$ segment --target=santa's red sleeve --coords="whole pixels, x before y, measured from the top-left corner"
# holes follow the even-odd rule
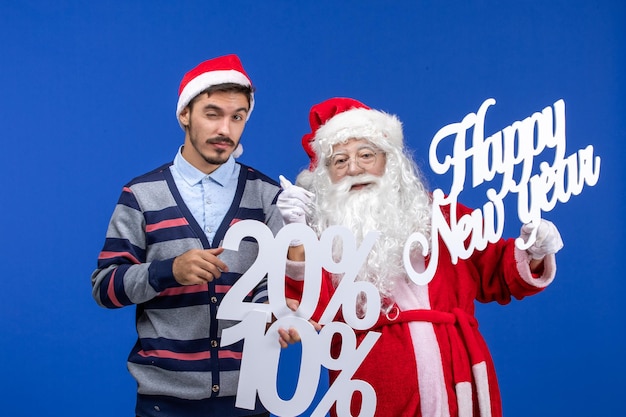
[[[553,281],[556,274],[556,263],[554,254],[546,256],[543,263],[543,270],[538,274],[531,273],[529,265],[530,258],[527,252],[516,247],[514,239],[501,239],[497,242],[488,244],[484,250],[476,250],[472,255],[469,260],[477,270],[480,281],[478,286],[479,290],[476,299],[481,302],[488,302],[495,301],[501,304],[506,304],[510,302],[512,297],[519,299],[541,292],[545,288]],[[469,215],[472,210],[458,203],[456,213],[458,218],[464,215]]]

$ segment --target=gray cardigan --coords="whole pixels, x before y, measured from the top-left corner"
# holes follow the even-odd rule
[[[254,411],[234,408],[243,342],[220,348],[221,331],[237,322],[216,320],[216,314],[225,293],[252,264],[258,251],[257,243],[251,239],[242,241],[238,251],[226,251],[219,257],[229,266],[229,271],[216,280],[204,285],[180,286],[173,277],[172,266],[175,257],[191,249],[211,249],[210,243],[182,200],[169,170],[171,162],[133,180],[124,187],[109,224],[104,245],[98,260],[98,266],[92,275],[93,297],[101,307],[115,308],[136,304],[136,323],[138,338],[128,358],[128,368],[138,383],[137,416],[241,416],[258,414],[265,411],[259,403]],[[215,236],[214,242],[221,242],[229,226],[240,220],[249,219],[264,222],[275,234],[284,224],[275,203],[280,190],[277,183],[256,170],[242,164],[234,200]],[[261,303],[267,301],[267,284],[263,280],[244,301]]]

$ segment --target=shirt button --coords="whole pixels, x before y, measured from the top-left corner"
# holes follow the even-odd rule
[[[212,304],[213,303],[217,303],[218,299],[217,301],[217,297],[213,296],[212,296],[210,300]]]
[[[219,385],[216,384],[212,386],[212,390],[215,394],[216,393],[218,392],[220,388]]]
[[[218,342],[215,340],[211,340],[211,347],[215,348],[216,347],[218,346]]]

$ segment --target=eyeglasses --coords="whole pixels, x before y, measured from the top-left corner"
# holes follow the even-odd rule
[[[344,153],[334,154],[328,159],[327,164],[330,168],[336,171],[342,171],[347,169],[352,159],[358,166],[363,169],[367,169],[376,164],[378,154],[385,154],[381,151],[377,152],[373,149],[369,148],[360,148],[353,157],[351,157]]]

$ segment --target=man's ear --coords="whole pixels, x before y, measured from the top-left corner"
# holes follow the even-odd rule
[[[185,127],[189,127],[190,110],[189,106],[186,106],[181,112],[179,116],[179,122]]]

